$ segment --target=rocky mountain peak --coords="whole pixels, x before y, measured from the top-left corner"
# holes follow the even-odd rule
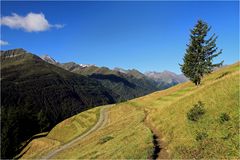
[[[116,67],[112,70],[114,70],[122,73],[126,73],[124,74],[128,73],[128,70],[122,69],[124,68]]]
[[[19,55],[22,55],[23,53],[27,53],[27,51],[21,48],[16,48],[18,49],[14,49],[5,51],[1,51],[1,56],[6,58],[9,57],[10,58],[11,57],[15,57]]]
[[[145,74],[147,77],[156,81],[161,81],[165,80],[166,81],[179,83],[187,81],[187,78],[183,75],[181,74],[179,75],[173,72],[165,70],[166,71],[161,72],[151,71],[145,73]]]
[[[57,64],[58,62],[53,59],[53,58],[48,55],[44,55],[40,57],[40,58],[49,63],[53,64]]]

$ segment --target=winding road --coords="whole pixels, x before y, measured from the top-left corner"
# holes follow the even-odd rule
[[[40,159],[46,159],[44,160],[50,159],[54,156],[60,152],[73,146],[74,144],[75,143],[83,139],[87,136],[93,132],[98,130],[102,128],[102,127],[106,125],[108,117],[106,109],[107,108],[113,107],[115,105],[109,105],[102,107],[100,111],[100,115],[98,120],[96,124],[89,130],[85,133],[65,144],[54,150],[49,153]]]

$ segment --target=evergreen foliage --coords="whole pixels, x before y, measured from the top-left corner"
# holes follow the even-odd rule
[[[103,86],[96,80],[69,72],[46,62],[34,55],[29,53],[22,49],[14,49],[16,50],[1,51],[0,61],[1,59],[1,121],[1,159],[10,159],[20,151],[23,143],[39,132],[49,131],[54,125],[67,118],[78,113],[93,107],[105,104],[114,103],[117,101],[117,96],[111,91]]]
[[[221,63],[213,64],[212,60],[220,54],[222,53],[222,50],[218,51],[218,49],[216,45],[217,36],[214,34],[208,38],[207,37],[207,33],[210,31],[211,27],[209,27],[207,23],[202,21],[203,20],[198,20],[197,24],[195,26],[191,31],[190,39],[190,43],[187,46],[186,52],[184,57],[183,60],[185,62],[181,65],[181,69],[184,75],[190,79],[195,85],[199,85],[201,82],[202,77],[206,74],[211,73],[215,67],[219,67],[223,64],[223,60]]]

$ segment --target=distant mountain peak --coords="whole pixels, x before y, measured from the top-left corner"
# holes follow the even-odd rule
[[[153,79],[155,81],[159,82],[164,80],[168,82],[181,83],[187,81],[187,78],[183,75],[181,74],[179,75],[175,73],[170,71],[164,70],[163,72],[159,72],[153,71],[145,72],[145,75],[151,79]]]
[[[112,70],[114,70],[122,73],[126,73],[124,74],[128,73],[128,70],[122,69],[124,68],[116,67]]]
[[[8,58],[18,57],[22,57],[21,56],[26,54],[28,52],[22,48],[15,48],[17,49],[13,49],[5,51],[1,50],[1,58],[5,59],[5,58],[9,59]]]
[[[40,57],[40,58],[49,63],[53,64],[57,64],[58,62],[53,59],[53,58],[48,55],[44,55]]]
[[[165,70],[161,72],[151,71],[143,73],[135,69],[125,69],[118,67],[116,67],[112,69],[110,69],[106,67],[99,67],[93,64],[80,64],[73,62],[64,63],[60,63],[56,61],[51,57],[49,55],[45,55],[40,58],[47,62],[58,66],[72,72],[79,73],[85,75],[90,75],[95,73],[100,74],[116,74],[120,76],[124,76],[133,77],[137,79],[144,79],[146,78],[155,82],[160,85],[170,86],[187,81],[188,80],[184,75],[180,74],[179,75],[173,72],[166,70]]]
[[[77,64],[80,66],[84,68],[86,67],[97,66],[94,64]]]

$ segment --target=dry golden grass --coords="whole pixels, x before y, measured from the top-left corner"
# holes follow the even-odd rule
[[[86,137],[83,141],[79,141],[70,148],[62,152],[54,157],[52,158],[66,158],[81,159],[79,158],[94,159],[98,158],[101,159],[108,159],[110,158],[115,159],[144,158],[148,158],[151,154],[153,145],[152,144],[152,135],[150,130],[143,123],[145,116],[144,112],[132,106],[127,103],[123,103],[115,106],[109,109],[108,114],[108,120],[106,126]],[[103,138],[108,140],[104,143],[102,143]]]
[[[19,155],[23,154],[24,155],[20,158],[26,159],[33,158],[39,158],[48,153],[52,150],[55,149],[61,145],[68,142],[73,139],[82,134],[92,127],[97,121],[99,116],[100,107],[96,107],[96,108],[89,110],[86,111],[71,117],[63,121],[57,125],[51,130],[47,136],[42,138],[38,138],[30,142]]]
[[[115,106],[107,109],[108,113],[108,117],[107,122],[104,127],[92,133],[82,140],[77,142],[71,147],[54,156],[53,158],[69,158],[78,159],[83,158],[90,159],[143,159],[150,158],[152,151],[152,134],[149,128],[144,125],[144,117],[162,134],[162,140],[166,143],[169,154],[172,158],[238,158],[239,144],[239,83],[240,79],[239,67],[239,63],[236,64],[220,69],[209,75],[204,78],[201,85],[197,87],[190,82],[183,83],[165,90],[153,93]],[[57,138],[59,142],[64,143],[71,139],[76,135],[74,131],[78,130],[82,132],[75,124],[76,120],[80,124],[86,124],[91,127],[90,121],[94,121],[96,117],[92,119],[86,117],[90,116],[84,112],[78,115],[84,115],[88,122],[71,119],[60,124],[49,133],[50,138]],[[192,122],[188,120],[186,115],[196,102],[201,100],[204,104],[206,112],[200,120],[196,122]],[[230,120],[222,124],[218,121],[221,113],[226,113],[230,116]],[[200,132],[207,133],[208,137],[206,139],[199,141],[196,140],[196,134]],[[68,135],[67,131],[72,131],[74,135]],[[45,146],[54,146],[54,144],[48,144]],[[144,111],[147,111],[148,115],[146,116]]]
[[[35,139],[30,142],[24,149],[24,150],[20,153],[24,155],[20,158],[23,159],[33,159],[38,157],[47,153],[51,150],[55,148],[61,144],[59,141],[53,140],[46,137],[42,137],[42,138]]]
[[[235,64],[219,70],[205,77],[201,86],[197,87],[190,82],[184,83],[163,91],[157,92],[133,101],[139,106],[146,107],[150,113],[148,117],[149,121],[161,132],[164,137],[161,138],[168,144],[168,149],[172,158],[237,158],[239,149],[239,121],[238,117],[239,105],[239,63]],[[200,121],[195,123],[191,122],[187,119],[187,113],[193,105],[197,103],[197,101],[202,101],[205,105],[206,113]],[[228,113],[232,119],[224,124],[219,124],[219,117],[221,113]],[[208,138],[203,141],[196,141],[196,134],[200,132],[204,132],[208,134]]]
[[[93,126],[96,122],[99,116],[99,112],[100,108],[98,107],[81,113],[76,116],[74,116],[65,120],[54,127],[48,135],[47,137],[51,139],[54,139],[60,141],[61,143],[65,143],[68,142],[80,134],[84,133],[87,130]]]

